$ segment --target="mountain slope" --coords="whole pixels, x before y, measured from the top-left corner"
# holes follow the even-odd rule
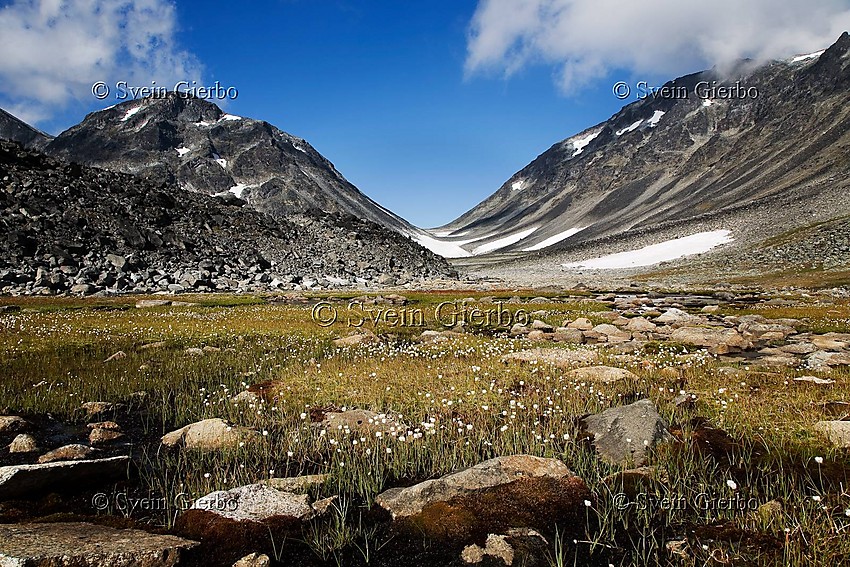
[[[45,147],[48,154],[75,162],[142,176],[158,182],[173,183],[186,190],[210,194],[230,192],[247,201],[258,210],[280,218],[314,209],[332,213],[348,214],[401,231],[412,229],[408,223],[371,200],[345,179],[333,165],[304,140],[283,132],[266,122],[227,114],[211,102],[171,93],[168,97],[133,100],[88,115],[82,122],[59,135]]]
[[[52,138],[46,134],[34,128],[0,108],[0,140],[12,141],[19,143],[25,147],[36,149],[42,148],[47,145]]]
[[[331,287],[372,283],[404,283],[415,280],[450,277],[455,274],[446,261],[387,228],[346,215],[303,215],[289,222],[254,210],[229,193],[220,197],[185,191],[134,176],[82,166],[29,151],[12,142],[0,142],[0,231],[5,235],[0,250],[0,292],[17,294],[150,292],[165,291],[256,291],[316,286]]]
[[[515,252],[573,248],[630,233],[687,224],[694,218],[743,208],[795,189],[810,188],[799,197],[815,200],[825,180],[844,181],[850,165],[850,37],[846,33],[825,52],[757,66],[747,61],[723,75],[714,70],[679,78],[665,85],[674,94],[680,87],[688,96],[651,96],[628,105],[605,122],[552,146],[480,204],[438,231],[469,252]],[[699,82],[756,89],[758,96],[741,98],[700,98],[694,91]]]

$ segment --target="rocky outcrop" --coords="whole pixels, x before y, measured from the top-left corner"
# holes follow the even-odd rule
[[[246,207],[244,201],[189,192],[126,175],[70,164],[27,151],[14,144],[0,141],[0,216],[6,237],[0,249],[0,293],[33,294],[72,293],[82,295],[129,292],[263,291],[377,284],[379,277],[390,274],[399,285],[418,279],[451,277],[456,272],[442,259],[397,232],[360,219],[340,214],[311,213],[275,219]]]

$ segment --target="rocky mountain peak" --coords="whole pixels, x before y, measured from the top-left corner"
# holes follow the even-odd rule
[[[79,124],[62,133],[47,146],[46,153],[74,162],[136,175],[191,191],[215,195],[230,193],[246,201],[256,209],[279,219],[313,210],[353,215],[403,232],[411,227],[408,223],[372,201],[344,178],[331,163],[303,139],[284,132],[264,121],[245,118],[224,112],[216,104],[193,97],[173,93],[166,96],[133,100],[90,114]]]
[[[30,126],[21,120],[0,108],[0,140],[6,140],[16,142],[28,148],[42,148],[51,140],[50,136]]]

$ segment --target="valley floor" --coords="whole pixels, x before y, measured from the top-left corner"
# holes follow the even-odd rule
[[[87,557],[88,565],[121,565],[120,553],[154,558],[144,565],[229,565],[250,554],[240,565],[838,565],[850,555],[850,431],[850,299],[832,294],[742,292],[716,288],[696,294],[505,290],[481,281],[488,291],[402,291],[403,295],[305,294],[0,299],[0,444],[0,558],[40,557],[32,565],[49,565],[53,556]]]

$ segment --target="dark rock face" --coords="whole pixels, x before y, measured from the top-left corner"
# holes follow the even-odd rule
[[[760,66],[745,61],[726,73],[712,70],[681,77],[665,85],[668,92],[629,104],[605,122],[556,144],[507,181],[496,193],[441,230],[455,230],[465,240],[485,236],[473,246],[536,227],[533,234],[499,252],[521,251],[570,229],[587,228],[568,239],[550,245],[553,250],[580,250],[625,235],[686,227],[733,213],[744,233],[751,228],[745,221],[757,212],[774,211],[796,203],[808,203],[845,184],[850,158],[845,148],[850,144],[850,37],[846,33],[822,55],[778,61]],[[741,88],[725,93],[711,92],[711,86],[736,87]],[[832,200],[823,198],[822,210],[830,208]]]
[[[47,145],[52,138],[46,134],[32,127],[4,110],[0,109],[0,140],[17,142],[27,148],[36,149],[40,149]]]
[[[88,115],[80,124],[62,133],[47,146],[46,153],[74,162],[137,175],[184,189],[211,195],[230,192],[246,200],[255,208],[276,218],[283,218],[315,209],[327,212],[351,215],[399,230],[411,226],[364,195],[338,172],[333,165],[304,140],[283,132],[266,122],[227,114],[214,104],[200,99],[172,94],[164,98],[149,98],[129,101]]]
[[[3,236],[0,245],[0,292],[33,294],[180,291],[249,291],[336,286],[376,281],[381,275],[390,274],[402,283],[424,278],[445,277],[455,274],[446,261],[392,230],[343,214],[305,213],[278,220],[248,207],[231,193],[218,197],[186,191],[133,176],[68,163],[26,150],[13,143],[0,143],[0,224]]]

